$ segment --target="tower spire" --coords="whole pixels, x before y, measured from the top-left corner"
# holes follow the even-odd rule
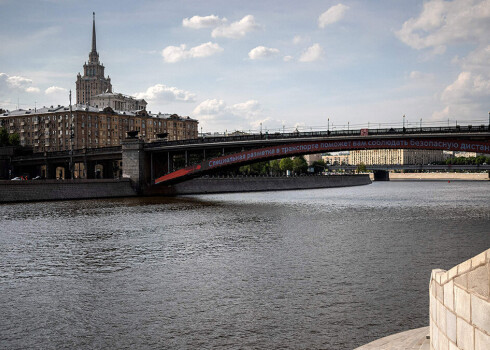
[[[95,21],[95,12],[93,12],[93,26],[92,43],[92,52],[96,52],[96,38]]]

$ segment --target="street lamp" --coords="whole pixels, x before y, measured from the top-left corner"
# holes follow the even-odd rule
[[[71,88],[69,92],[70,112],[70,171],[72,181],[74,178],[74,174],[73,155],[73,144],[74,138],[73,119],[72,111],[71,94]]]

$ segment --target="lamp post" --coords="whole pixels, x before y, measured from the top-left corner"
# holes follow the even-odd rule
[[[71,94],[71,88],[69,94],[70,110],[70,165],[70,169],[71,178],[73,181],[74,177],[74,173],[73,158],[73,144],[74,138],[73,119],[72,111]]]
[[[328,117],[327,126],[327,130],[329,133],[329,120],[330,120]],[[489,121],[490,119],[490,112],[489,114]]]
[[[403,129],[405,129],[405,118],[406,118],[404,114],[403,116]]]

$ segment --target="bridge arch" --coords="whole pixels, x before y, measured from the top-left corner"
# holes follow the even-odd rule
[[[199,176],[217,169],[233,166],[239,166],[257,162],[295,156],[325,152],[352,150],[377,149],[408,149],[431,150],[466,151],[490,154],[490,141],[431,138],[349,138],[351,139],[333,140],[326,139],[293,143],[278,144],[244,151],[226,155],[205,160],[200,163],[193,165],[171,172],[156,179],[154,184],[169,184],[184,181],[190,178]]]

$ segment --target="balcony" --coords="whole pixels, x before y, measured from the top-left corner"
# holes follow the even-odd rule
[[[19,125],[24,126],[27,124],[25,122],[20,122],[22,123]]]
[[[21,133],[25,133],[26,131],[23,127],[20,131]]]
[[[37,140],[39,139],[39,136],[38,135],[34,135],[34,139]]]
[[[10,127],[14,127],[14,122],[10,122],[9,126],[10,124]]]
[[[45,120],[45,124],[49,124],[50,122],[50,120]]]
[[[39,123],[39,121],[38,120],[34,120],[33,124],[34,122],[34,125],[38,125]]]
[[[34,132],[38,132],[39,130],[40,129],[36,126],[34,129]]]

